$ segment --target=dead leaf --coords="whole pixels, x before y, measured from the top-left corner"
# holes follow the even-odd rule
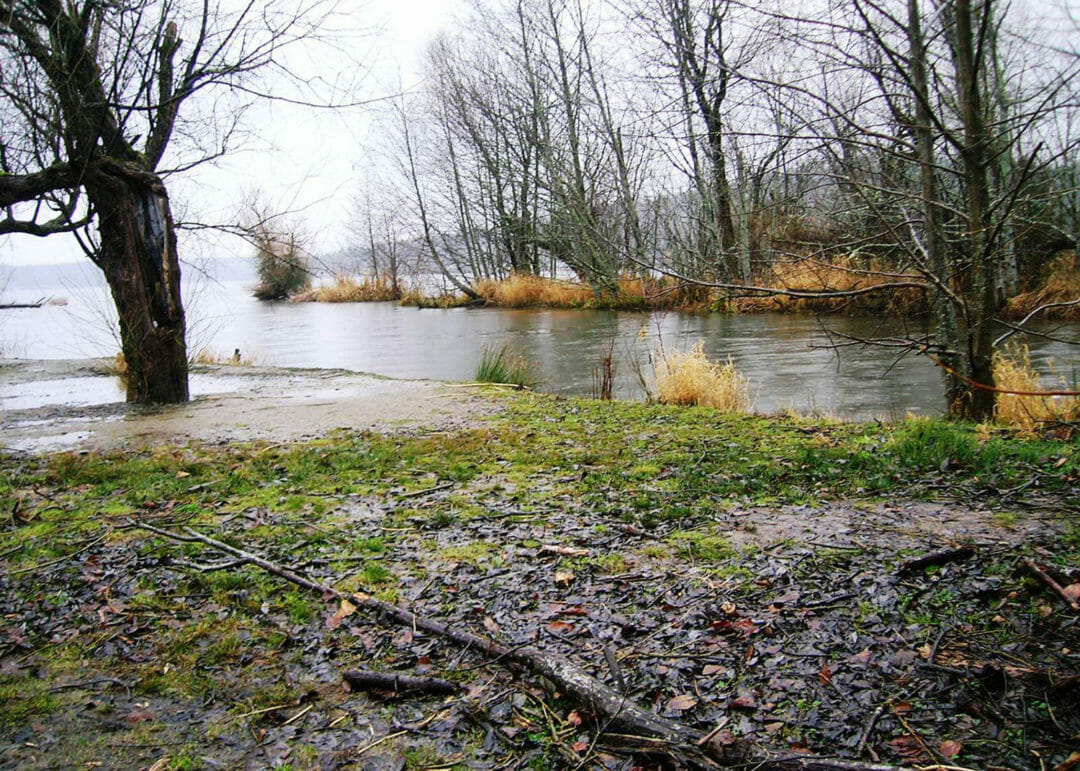
[[[947,740],[942,742],[939,748],[939,752],[946,760],[950,760],[959,754],[963,745],[959,742],[954,740]]]
[[[123,719],[130,724],[135,724],[154,719],[154,713],[144,706],[136,705]]]
[[[567,586],[575,580],[576,574],[572,571],[557,570],[555,573],[555,581],[557,585]]]
[[[147,771],[165,771],[169,768],[171,760],[169,756],[164,756],[147,768]]]
[[[182,470],[178,470],[176,474],[176,479],[181,479],[190,477],[191,475],[190,473]]]
[[[735,603],[728,601],[726,601],[721,604],[720,608],[722,612],[728,615],[733,615],[736,613],[737,607]]]
[[[751,696],[747,695],[743,695],[731,700],[728,705],[730,709],[757,710],[757,704],[755,699]]]
[[[566,721],[569,725],[576,726],[580,726],[583,722],[583,718],[577,710],[572,710],[567,716]]]
[[[1063,594],[1070,602],[1080,602],[1080,583],[1073,583],[1063,587]]]
[[[851,657],[851,660],[857,663],[864,664],[868,664],[872,657],[872,654],[869,648],[866,648]]]
[[[572,751],[580,754],[588,750],[589,746],[589,743],[583,741],[579,741],[574,743],[571,747]]]
[[[555,620],[547,624],[547,629],[556,634],[565,634],[574,630],[574,624],[566,621]]]
[[[339,608],[331,617],[327,619],[326,625],[328,629],[336,629],[342,622],[345,618],[355,613],[358,608],[346,599],[342,599]]]
[[[500,626],[492,617],[485,615],[482,622],[483,627],[490,633],[495,634],[501,630]]]
[[[683,693],[673,697],[665,704],[665,709],[669,711],[685,711],[697,705],[698,701],[694,695],[689,693]]]
[[[904,701],[903,702],[899,702],[893,705],[891,711],[896,715],[908,715],[913,709],[911,702]]]
[[[818,676],[819,682],[825,685],[832,683],[832,672],[831,672],[827,661],[823,661],[822,665],[819,671]]]
[[[703,676],[708,676],[727,671],[724,665],[708,664],[704,666],[702,672]]]
[[[888,743],[898,755],[906,760],[917,761],[922,760],[926,755],[921,741],[917,736],[906,734],[892,739]]]
[[[1065,761],[1054,768],[1054,771],[1072,771],[1080,765],[1080,751],[1075,751]]]

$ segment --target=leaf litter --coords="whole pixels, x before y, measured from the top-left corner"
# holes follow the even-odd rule
[[[1071,586],[1080,576],[1062,560],[1063,529],[1052,517],[1025,516],[1005,527],[990,508],[956,502],[839,500],[813,506],[728,501],[691,521],[652,519],[618,488],[578,490],[565,468],[553,466],[528,479],[528,494],[499,473],[480,474],[417,499],[343,492],[328,496],[326,507],[290,512],[263,503],[240,511],[218,508],[199,527],[328,583],[379,593],[428,617],[454,622],[512,644],[531,644],[567,657],[632,700],[724,742],[747,741],[774,748],[898,764],[1067,770],[1080,730],[1080,640],[1076,615],[1022,571],[1021,556],[1035,555]],[[649,768],[650,757],[605,734],[584,705],[572,704],[509,667],[420,632],[387,626],[346,604],[304,596],[249,567],[199,572],[200,551],[112,530],[107,538],[74,533],[55,565],[0,575],[0,679],[8,712],[0,726],[0,767],[49,769],[60,758],[121,768],[257,768],[289,765],[294,768]],[[446,678],[466,689],[454,697],[346,688],[341,671],[352,668]],[[971,557],[914,571],[900,570],[907,560],[958,545],[972,546]],[[159,506],[140,515],[163,525],[177,520],[175,507]]]

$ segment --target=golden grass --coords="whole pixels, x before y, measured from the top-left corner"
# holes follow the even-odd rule
[[[1080,298],[1080,265],[1075,251],[1069,250],[1058,254],[1050,264],[1047,279],[1037,288],[1011,298],[1005,310],[1005,315],[1012,318],[1023,318],[1036,309],[1046,304],[1068,302]],[[1040,318],[1080,320],[1080,303],[1071,306],[1051,308],[1041,314]]]
[[[290,302],[325,302],[330,303],[391,301],[399,299],[401,294],[394,286],[392,281],[384,276],[366,276],[358,279],[350,276],[337,276],[333,284],[309,289],[290,298]]]
[[[587,307],[595,301],[595,296],[590,288],[581,284],[551,279],[525,274],[514,274],[505,279],[499,280],[486,279],[476,283],[474,290],[488,303],[499,307],[512,308],[544,307],[555,308],[578,308]]]
[[[1032,431],[1040,424],[1048,422],[1066,422],[1080,420],[1080,397],[1068,397],[1031,396],[1012,394],[998,394],[995,406],[995,417],[998,422],[1026,431]],[[1031,364],[1029,349],[1024,345],[995,352],[993,360],[994,381],[998,388],[1012,391],[1035,392],[1050,390],[1075,390],[1062,379],[1057,386],[1043,384],[1042,380]]]
[[[196,364],[210,365],[213,364],[224,364],[242,366],[252,366],[257,363],[254,357],[241,354],[239,349],[235,349],[231,354],[207,347],[203,347],[198,352],[192,361]]]
[[[727,363],[713,362],[704,354],[704,342],[699,342],[688,352],[674,351],[670,352],[658,351],[655,359],[657,398],[661,403],[683,405],[697,405],[711,407],[725,413],[739,413],[748,411],[752,405],[748,379],[739,372],[730,358]]]
[[[809,258],[789,260],[776,263],[758,283],[763,286],[787,290],[811,292],[850,291],[864,289],[899,280],[920,280],[914,275],[904,279],[883,275],[886,271],[877,263],[861,264],[855,257],[837,257],[830,262]],[[898,316],[913,315],[926,309],[926,298],[923,292],[914,288],[893,289],[846,298],[802,298],[779,295],[763,297],[734,298],[730,304],[733,311],[742,313],[771,312],[810,313],[848,311],[855,313],[881,313]]]

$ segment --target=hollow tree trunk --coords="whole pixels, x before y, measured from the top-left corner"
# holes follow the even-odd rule
[[[189,395],[184,313],[180,291],[180,274],[175,235],[167,193],[160,178],[132,163],[101,161],[86,179],[87,196],[98,213],[100,245],[94,260],[104,273],[118,311],[122,351],[127,365],[127,401],[137,403],[175,403],[188,401]]]

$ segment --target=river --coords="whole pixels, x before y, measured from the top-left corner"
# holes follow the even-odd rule
[[[730,316],[683,313],[480,309],[418,310],[389,303],[303,304],[257,302],[250,294],[252,279],[234,265],[211,278],[205,272],[189,269],[184,276],[190,350],[209,348],[226,357],[237,348],[257,364],[292,367],[339,368],[399,377],[470,381],[484,348],[509,344],[533,362],[540,389],[568,395],[589,395],[603,358],[611,352],[615,367],[615,396],[640,400],[642,377],[648,383],[657,350],[686,349],[702,339],[711,358],[731,358],[750,381],[757,411],[823,412],[849,418],[900,417],[907,413],[934,414],[942,409],[940,372],[927,359],[911,355],[897,359],[897,350],[865,346],[829,347],[850,337],[882,337],[922,331],[919,322],[897,319],[814,317],[773,314]],[[0,357],[50,359],[113,356],[119,349],[114,330],[115,311],[92,266],[8,270],[7,285],[0,302],[26,302],[46,296],[67,301],[34,309],[0,311]],[[1080,348],[1031,337],[1032,360],[1039,369],[1074,384],[1080,376]],[[1050,326],[1058,337],[1080,341],[1080,323]],[[111,391],[96,399],[114,398]]]

